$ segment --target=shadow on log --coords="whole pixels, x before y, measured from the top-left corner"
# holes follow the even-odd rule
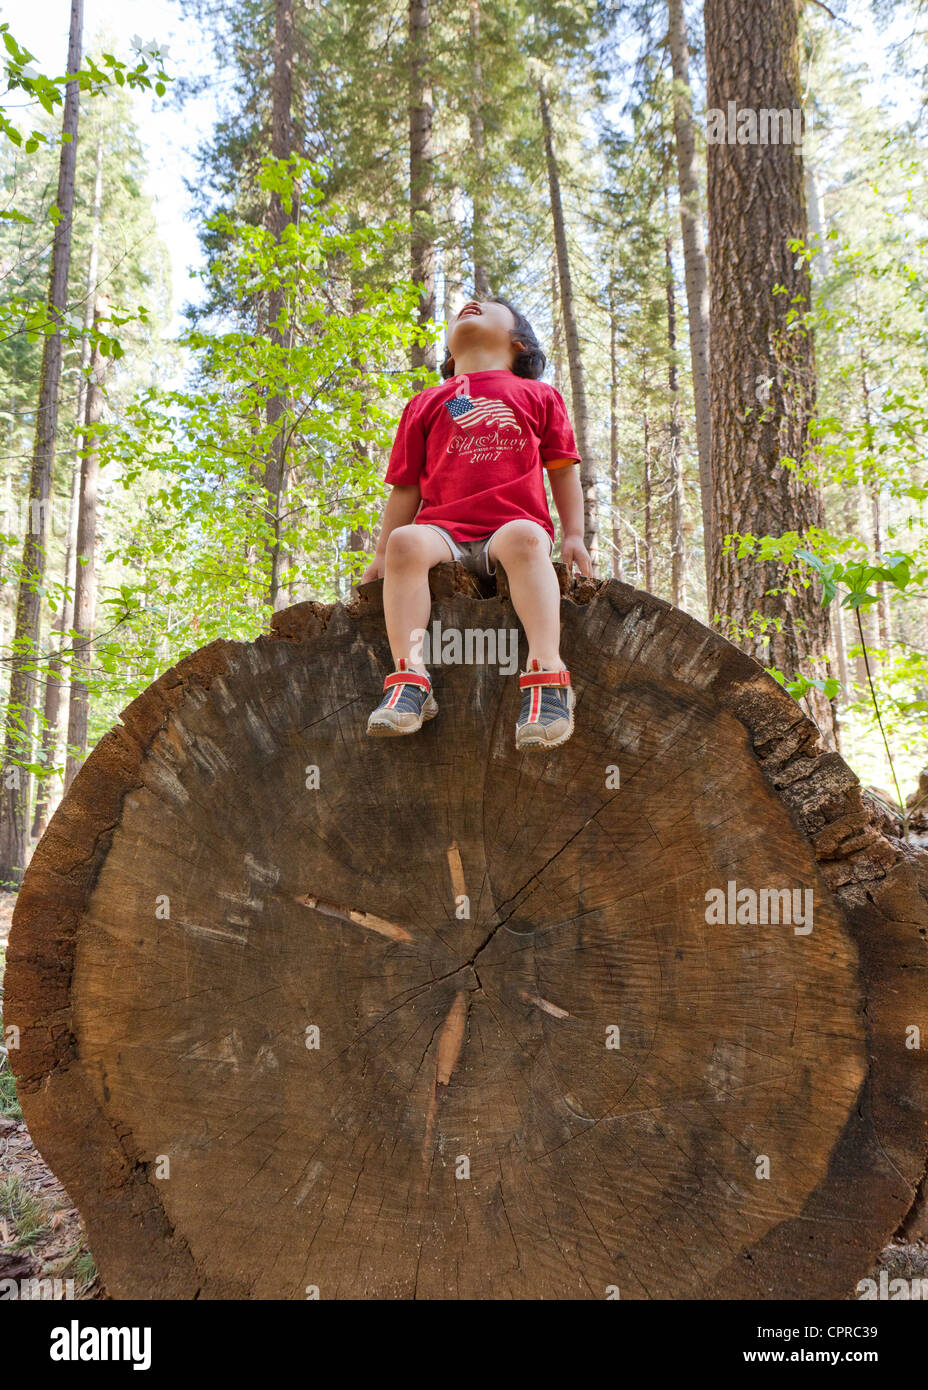
[[[561,750],[514,751],[518,680],[485,663],[434,669],[440,716],[412,738],[370,741],[364,727],[390,665],[378,582],[345,606],[300,605],[275,616],[273,633],[251,644],[217,641],[179,663],[130,705],[87,760],[35,853],[16,906],[7,973],[7,1020],[22,1030],[15,1071],[32,1136],[84,1215],[92,1250],[110,1295],[161,1298],[396,1298],[655,1298],[840,1298],[848,1295],[890,1237],[910,1221],[925,1166],[926,1050],[913,1047],[913,1026],[925,1033],[928,882],[923,861],[874,827],[854,775],[757,663],[677,609],[617,582],[568,584],[562,570],[564,652],[578,694],[577,733]],[[434,615],[446,629],[513,630],[512,606],[451,565],[433,570]]]

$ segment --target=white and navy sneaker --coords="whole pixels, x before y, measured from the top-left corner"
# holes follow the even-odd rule
[[[537,659],[533,659],[527,672],[520,674],[519,682],[522,693],[521,709],[516,726],[516,747],[541,746],[556,747],[566,742],[574,731],[575,694],[571,684],[570,674],[568,670],[552,671],[542,670]]]
[[[428,676],[409,670],[407,660],[400,657],[397,670],[385,678],[383,699],[368,719],[367,734],[374,737],[387,737],[403,735],[418,731],[424,722],[438,714],[438,706],[432,693],[432,685]]]

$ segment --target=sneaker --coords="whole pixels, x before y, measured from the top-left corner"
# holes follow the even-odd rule
[[[374,737],[386,737],[403,735],[418,731],[424,722],[438,714],[438,705],[434,698],[429,677],[408,669],[407,661],[401,657],[396,671],[385,678],[383,699],[368,719],[367,734]]]
[[[571,684],[569,670],[544,671],[537,660],[533,660],[528,672],[520,674],[519,681],[522,692],[521,708],[516,727],[516,747],[538,746],[555,747],[565,743],[574,731],[575,694]]]

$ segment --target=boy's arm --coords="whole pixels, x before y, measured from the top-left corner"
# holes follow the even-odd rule
[[[561,556],[570,573],[575,562],[582,575],[592,576],[592,562],[584,542],[584,507],[578,467],[575,466],[575,460],[552,460],[546,465],[553,499],[560,519],[563,533]]]
[[[374,559],[357,582],[364,583],[383,578],[384,573],[384,561],[387,542],[392,531],[413,521],[420,505],[421,495],[418,485],[392,486],[384,511]]]

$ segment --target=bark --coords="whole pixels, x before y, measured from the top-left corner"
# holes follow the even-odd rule
[[[668,235],[665,239],[666,296],[667,310],[669,419],[668,424],[668,471],[670,483],[670,519],[671,581],[672,601],[676,607],[684,606],[686,601],[686,567],[684,525],[684,490],[681,439],[678,372],[676,357],[676,308],[673,275],[671,242]]]
[[[408,19],[409,63],[409,152],[411,243],[411,279],[422,286],[418,310],[418,323],[423,326],[435,317],[435,244],[433,220],[433,111],[430,69],[430,0],[409,0]],[[413,371],[423,367],[434,371],[436,363],[435,343],[430,341],[426,344],[413,343],[411,350],[411,364]]]
[[[77,536],[77,558],[74,605],[74,642],[72,655],[65,777],[65,791],[69,788],[86,755],[89,708],[88,678],[91,665],[91,651],[94,632],[97,590],[96,553],[99,452],[96,428],[102,416],[103,388],[108,359],[102,356],[98,342],[92,351],[90,380],[87,388]],[[108,308],[107,297],[98,294],[94,307],[94,329],[99,332]]]
[[[571,385],[572,419],[578,451],[581,456],[580,472],[584,503],[584,541],[596,566],[598,547],[598,527],[595,462],[592,451],[586,390],[561,194],[559,169],[555,150],[549,95],[546,79],[541,75],[538,83],[539,99],[548,177],[562,315]]]
[[[469,118],[471,143],[476,169],[472,195],[472,248],[474,275],[474,295],[479,298],[491,295],[487,218],[486,149],[483,110],[485,98],[480,46],[480,0],[470,0],[469,16],[470,28],[470,48],[472,64],[472,91]]]
[[[286,454],[289,402],[285,394],[275,392],[267,398],[266,419],[269,429],[276,429],[265,467],[266,503],[274,535],[269,548],[269,579],[268,600],[274,609],[281,603],[280,579],[282,558],[280,539],[281,518],[286,492],[287,460]],[[271,152],[277,160],[288,160],[293,152],[293,0],[275,0],[275,21],[271,86],[272,104]],[[271,343],[283,356],[291,339],[292,325],[281,323],[281,317],[287,308],[285,289],[277,289],[268,294],[268,335]],[[269,213],[269,227],[278,243],[283,240],[288,224],[295,220],[295,201],[287,211],[279,193],[272,192]]]
[[[360,525],[350,528],[345,549],[354,554],[366,554],[371,546],[372,538],[369,528]],[[370,447],[368,442],[362,435],[352,441],[352,452],[356,465],[358,479],[366,474],[370,458]],[[353,359],[353,366],[356,373],[355,387],[363,396],[366,364],[365,358],[359,355]],[[353,312],[359,313],[363,304],[360,295],[354,294],[353,299]],[[349,581],[354,583],[354,574]]]
[[[643,432],[644,454],[643,484],[644,500],[644,558],[645,588],[649,593],[653,592],[653,571],[652,548],[653,537],[652,514],[652,467],[649,410],[645,407],[643,413]]]
[[[859,303],[855,281],[855,299],[858,315],[858,356],[860,372],[861,402],[865,434],[865,455],[871,455],[873,448],[873,427],[867,355],[860,324]],[[868,534],[874,563],[878,563],[883,547],[880,488],[878,482],[874,481],[865,489],[868,515],[862,518],[864,535]],[[874,587],[879,600],[875,606],[875,629],[880,648],[888,651],[890,640],[890,614],[885,584],[879,581]]]
[[[62,711],[62,696],[68,694],[63,679],[65,653],[70,643],[69,633],[73,624],[74,608],[74,576],[81,477],[80,457],[76,454],[71,463],[71,481],[64,565],[64,594],[56,625],[57,643],[50,655],[45,693],[44,723],[40,759],[44,766],[51,769],[57,757]],[[90,336],[93,325],[99,260],[99,250],[103,187],[103,128],[101,122],[96,142],[91,239],[87,265],[84,308],[84,332],[81,345],[81,359],[77,390],[77,439],[83,429],[88,367],[90,363]],[[32,836],[36,841],[43,834],[53,807],[53,773],[37,779]]]
[[[436,262],[442,271],[443,297],[442,310],[445,324],[450,325],[455,309],[460,306],[463,296],[465,277],[465,256],[463,248],[467,238],[465,222],[466,216],[462,188],[455,183],[452,187],[449,202],[449,212],[444,240],[441,247],[436,249]]]
[[[552,332],[551,358],[553,363],[554,383],[555,388],[563,395],[564,391],[564,377],[562,361],[562,340],[560,316],[560,302],[556,262],[551,264],[551,279],[550,283]]]
[[[847,657],[847,644],[844,630],[843,613],[839,599],[834,599],[832,607],[832,631],[834,639],[837,671],[842,687],[841,702],[846,703],[850,697],[850,675]]]
[[[44,338],[29,494],[30,504],[18,596],[5,727],[2,778],[0,782],[0,882],[19,883],[26,860],[30,778],[18,765],[31,760],[37,689],[34,668],[38,653],[41,613],[41,594],[46,566],[47,516],[56,443],[62,352],[61,334],[57,330]],[[59,161],[56,204],[61,215],[54,231],[48,301],[49,323],[62,323],[65,311],[70,260],[79,109],[79,85],[76,81],[66,84],[62,124],[63,139]],[[71,0],[67,73],[79,71],[82,59],[83,0]]]
[[[813,262],[813,266],[818,268],[816,276],[819,280],[830,271],[830,258],[823,199],[815,169],[809,162],[805,160],[805,188],[810,241],[816,240],[820,252]]]
[[[733,533],[771,536],[824,524],[822,492],[780,465],[783,458],[803,459],[808,440],[808,423],[815,406],[815,366],[812,333],[787,328],[788,310],[810,305],[809,271],[787,244],[790,238],[807,239],[801,149],[792,143],[709,143],[708,147],[709,248],[711,299],[711,468],[714,490],[713,510],[719,543]],[[706,0],[707,108],[727,113],[729,100],[741,111],[800,109],[796,0],[772,0],[760,7],[751,0]],[[782,566],[738,559],[736,546],[716,560],[709,611],[732,624],[736,640],[787,675],[824,676],[829,645],[828,613],[820,607],[816,587],[785,593]],[[813,691],[812,709],[826,737],[834,719],[831,703]]]
[[[610,278],[609,294],[610,322],[610,483],[612,514],[612,577],[619,580],[624,579],[623,566],[622,524],[620,495],[621,473],[618,439],[618,320],[615,298],[615,281],[614,276]]]
[[[713,498],[711,467],[711,421],[709,375],[709,346],[710,324],[708,276],[689,71],[689,55],[683,0],[668,0],[669,39],[674,85],[673,109],[690,345],[707,589],[707,594],[711,592],[716,549],[712,518]]]
[[[103,1283],[112,1298],[305,1300],[308,1284],[324,1299],[602,1299],[611,1287],[626,1299],[844,1299],[912,1209],[924,1165],[928,1071],[904,1045],[907,1025],[922,1015],[927,910],[909,853],[874,827],[857,779],[837,755],[825,752],[800,708],[752,659],[679,610],[616,582],[567,585],[562,566],[564,658],[584,687],[571,743],[528,768],[509,746],[518,708],[517,682],[489,664],[443,666],[436,685],[441,715],[415,737],[375,743],[363,731],[389,661],[378,582],[347,606],[307,604],[275,615],[273,635],[249,644],[218,641],[180,662],[133,702],[90,757],[35,854],[14,912],[3,1020],[20,1028],[16,1085],[31,1135],[79,1208]],[[813,931],[798,936],[792,924],[710,924],[706,901],[732,883],[739,891],[782,887],[813,895]],[[440,565],[431,574],[443,631],[516,627],[506,594],[477,599],[472,578]],[[621,789],[604,786],[603,769],[620,764]],[[759,1154],[771,1159],[771,1181],[757,1181]],[[448,767],[467,769],[449,798]]]

